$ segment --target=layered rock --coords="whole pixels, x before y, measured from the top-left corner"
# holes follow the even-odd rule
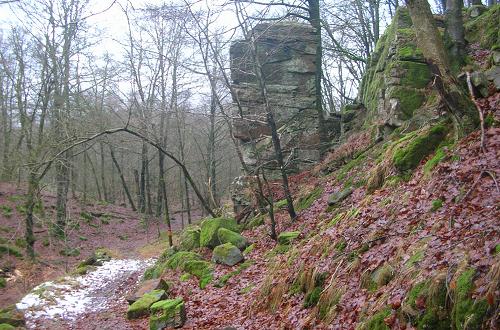
[[[287,158],[293,153],[294,164],[299,168],[318,160],[320,156],[320,139],[318,127],[319,120],[316,105],[316,90],[315,86],[317,42],[314,29],[310,25],[291,22],[263,23],[257,25],[252,32],[256,39],[255,46],[265,82],[268,102],[274,114],[281,140],[281,144]],[[266,122],[266,110],[261,85],[255,75],[255,68],[250,41],[241,40],[233,43],[230,50],[232,86],[235,92],[234,98],[236,117],[243,117],[234,120],[234,134],[241,142],[245,160],[250,165],[257,165],[258,161],[264,162],[274,158],[270,130]]]

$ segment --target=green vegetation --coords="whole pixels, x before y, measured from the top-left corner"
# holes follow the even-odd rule
[[[0,288],[5,288],[7,284],[7,283],[6,279],[2,277],[0,277]]]
[[[184,302],[182,298],[172,299],[159,301],[153,304],[150,308],[151,314],[149,322],[149,326],[150,330],[158,330],[168,328],[176,328],[181,327],[184,323],[186,318]]]
[[[323,188],[321,187],[317,187],[305,197],[300,198],[296,203],[295,208],[296,211],[299,212],[308,208],[320,197],[323,192]]]
[[[0,256],[7,255],[11,255],[20,258],[23,256],[21,252],[15,247],[8,245],[4,244],[0,244]]]
[[[473,280],[476,273],[475,269],[471,268],[468,268],[459,275],[456,280],[456,286],[454,294],[454,305],[451,314],[451,319],[452,317],[454,327],[458,330],[467,329],[478,330],[483,328],[482,324],[488,311],[489,306],[485,299],[473,300],[472,295],[474,288]]]
[[[366,321],[361,324],[357,329],[360,330],[388,330],[390,329],[386,324],[384,320],[391,314],[390,308],[386,308],[381,311],[375,314],[370,318]]]
[[[200,236],[201,228],[200,228],[196,226],[186,228],[180,235],[180,240],[179,249],[183,251],[190,251],[196,249],[200,247]]]
[[[164,290],[154,290],[145,294],[131,305],[129,307],[127,311],[127,319],[135,319],[149,314],[151,305],[160,300],[166,298],[166,294]]]
[[[264,224],[265,215],[258,215],[247,221],[244,225],[244,229],[252,229],[256,227],[260,226]]]
[[[500,46],[500,35],[498,32],[498,23],[500,20],[500,5],[496,4],[484,13],[476,18],[468,21],[464,24],[466,33],[466,39],[470,42],[479,42],[482,48],[493,49]]]
[[[443,206],[443,200],[439,199],[436,199],[432,201],[431,211],[433,212],[438,210],[439,209]]]
[[[244,270],[250,267],[250,266],[254,264],[254,261],[250,260],[246,261],[240,265],[238,267],[235,271],[230,272],[224,275],[220,278],[217,281],[214,285],[216,287],[221,287],[225,286],[228,280],[233,277],[238,275]]]
[[[418,166],[421,160],[434,151],[437,146],[439,145],[446,135],[448,129],[443,125],[436,125],[426,132],[413,139],[406,145],[397,149],[393,156],[393,162],[396,168],[402,172],[411,170]]]
[[[219,228],[218,232],[218,236],[219,242],[223,244],[226,243],[230,243],[237,247],[241,250],[243,250],[248,246],[248,242],[246,238],[239,234],[233,231],[229,230],[225,228]]]
[[[13,210],[12,207],[5,205],[0,205],[0,210],[5,217],[10,218],[12,215]]]
[[[423,168],[424,172],[424,174],[429,175],[434,167],[440,163],[446,156],[446,154],[443,148],[438,148],[434,156],[426,162]]]
[[[218,237],[218,232],[219,228],[225,228],[235,232],[239,232],[238,224],[234,218],[209,218],[201,221],[200,244],[201,247],[205,247],[214,248],[220,244]]]
[[[418,263],[423,259],[424,255],[424,251],[422,250],[417,250],[408,260],[405,264],[409,267],[411,267]]]
[[[297,239],[300,234],[300,232],[298,231],[293,231],[291,232],[283,232],[279,234],[277,240],[279,245],[291,245],[294,240]]]

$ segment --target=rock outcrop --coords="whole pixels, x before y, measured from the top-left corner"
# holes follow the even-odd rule
[[[318,126],[319,118],[316,106],[316,89],[315,85],[316,65],[316,52],[317,42],[314,29],[310,25],[290,22],[262,23],[257,25],[252,32],[256,39],[255,46],[265,82],[268,103],[275,115],[275,119],[281,139],[281,144],[287,158],[292,154],[295,167],[299,169],[319,160],[321,143]],[[233,43],[230,50],[232,87],[237,95],[233,95],[235,107],[234,133],[241,143],[246,163],[251,166],[274,158],[270,129],[266,122],[266,110],[261,85],[255,74],[255,62],[252,55],[252,48],[249,40],[241,40]],[[331,125],[338,128],[329,129],[331,133],[339,131],[339,120],[332,120]]]

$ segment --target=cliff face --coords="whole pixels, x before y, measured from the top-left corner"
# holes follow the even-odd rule
[[[400,127],[406,121],[412,118],[416,110],[422,106],[425,100],[426,88],[431,79],[431,75],[421,51],[417,46],[415,34],[407,10],[399,9],[393,21],[379,41],[369,63],[359,94],[360,101],[367,107],[367,120],[379,127],[378,135],[385,135],[395,128]]]
[[[235,136],[240,140],[248,165],[256,165],[259,157],[262,163],[273,158],[270,131],[266,122],[265,100],[274,114],[286,158],[293,152],[292,158],[296,167],[300,168],[320,159],[319,145],[318,116],[315,103],[316,97],[315,81],[316,65],[315,61],[317,42],[311,25],[289,22],[285,23],[262,23],[256,26],[251,33],[256,37],[255,46],[266,87],[266,98],[263,97],[261,86],[255,74],[255,67],[249,40],[241,40],[233,43],[230,50],[232,86],[236,93],[235,105],[241,107],[235,110],[235,117],[242,117],[233,121]]]

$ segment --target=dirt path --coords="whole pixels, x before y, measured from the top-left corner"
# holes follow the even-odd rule
[[[24,310],[28,329],[82,329],[76,326],[76,321],[91,318],[123,304],[124,298],[130,290],[138,281],[147,267],[154,263],[154,259],[141,260],[131,259],[117,259],[106,262],[95,270],[82,276],[74,277],[68,276],[56,281],[45,282],[34,288],[32,292],[23,298],[17,305],[19,309]]]

